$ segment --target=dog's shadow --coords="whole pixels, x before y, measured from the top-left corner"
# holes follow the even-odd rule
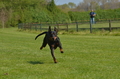
[[[34,65],[37,64],[44,64],[44,62],[38,61],[29,61],[27,62]]]

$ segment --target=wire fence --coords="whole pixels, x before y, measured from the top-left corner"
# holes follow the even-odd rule
[[[22,23],[18,24],[18,29],[28,30],[43,31],[47,30],[48,28],[48,26],[55,27],[57,27],[59,31],[63,30],[68,32],[69,31],[77,31],[78,32],[82,30],[90,30],[90,33],[92,33],[92,30],[96,29],[101,30],[105,29],[103,30],[109,30],[110,32],[114,29],[120,29],[120,20],[103,20],[105,21],[101,20],[103,21],[98,21],[94,24],[91,24],[89,21],[79,22],[64,23],[62,23],[64,22],[60,23],[55,22],[57,23],[53,22],[55,23],[46,22],[42,23]]]

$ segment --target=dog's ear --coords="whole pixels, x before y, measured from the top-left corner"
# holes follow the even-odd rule
[[[48,32],[51,32],[51,26],[49,26]]]
[[[54,26],[54,31],[58,32],[58,29],[55,27]]]

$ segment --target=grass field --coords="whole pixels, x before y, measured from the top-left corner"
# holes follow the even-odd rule
[[[60,38],[64,49],[64,54],[61,54],[57,48],[55,51],[55,55],[57,59],[58,63],[54,65],[48,46],[42,50],[38,50],[41,45],[44,36],[39,37],[35,42],[34,38],[38,33],[19,32],[16,28],[7,28],[5,29],[0,29],[0,79],[120,79],[120,36],[112,36],[92,35],[78,35],[80,34],[75,35],[69,34],[59,35]]]

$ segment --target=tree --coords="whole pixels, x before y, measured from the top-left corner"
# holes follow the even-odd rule
[[[90,4],[90,9],[89,7],[90,11],[92,9],[96,10],[100,9],[99,4],[97,2],[93,1],[91,1]]]
[[[69,2],[68,5],[70,8],[76,8],[76,4],[72,2]]]
[[[3,2],[0,8],[0,19],[2,24],[2,28],[6,27],[5,26],[5,22],[8,20],[8,13],[5,7],[4,3]]]
[[[70,9],[68,5],[69,4],[65,4],[61,5],[56,6],[62,10],[62,11],[66,12],[70,11]]]
[[[50,0],[52,1],[48,4],[47,8],[50,12],[54,12],[56,10],[56,6],[54,0]]]

